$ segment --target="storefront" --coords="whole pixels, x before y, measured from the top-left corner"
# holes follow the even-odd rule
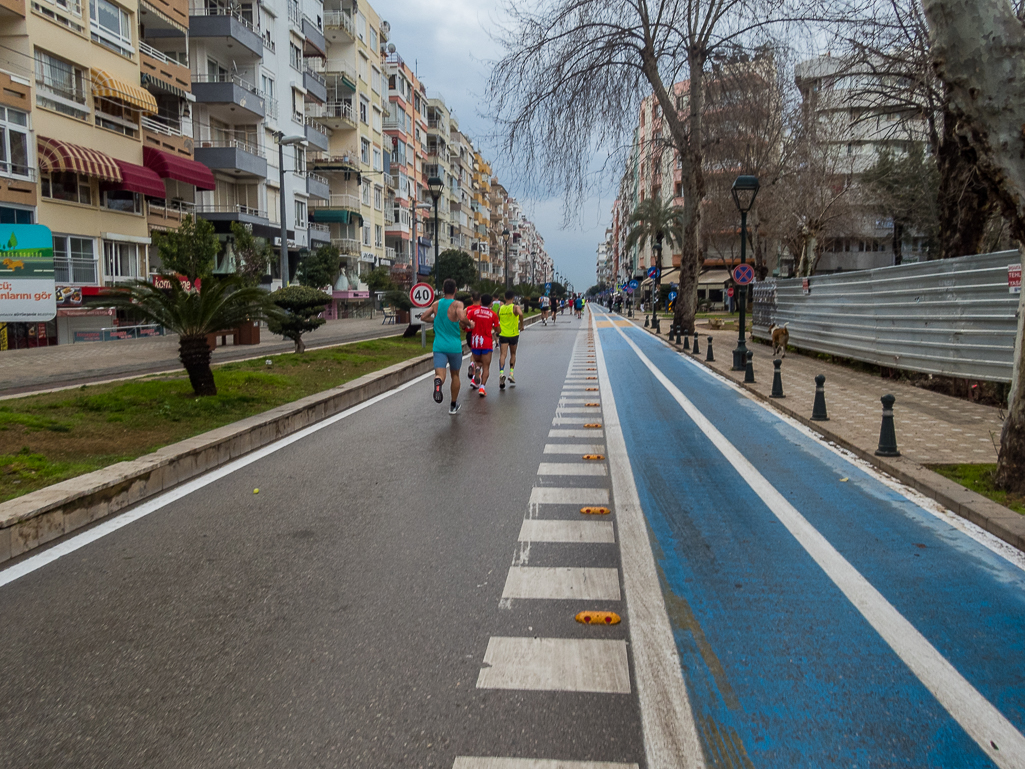
[[[335,320],[345,318],[372,317],[373,309],[369,291],[351,290],[333,290],[332,295],[332,302],[326,307],[322,316],[327,320]]]

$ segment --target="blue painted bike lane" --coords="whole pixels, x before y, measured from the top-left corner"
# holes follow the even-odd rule
[[[1020,766],[1025,758],[992,751],[992,761],[836,585],[641,361],[619,331],[599,324],[599,336],[640,499],[649,525],[688,690],[710,766],[799,767],[959,767]],[[922,508],[637,328],[621,329],[787,501],[1020,733],[1025,723],[1025,572]]]

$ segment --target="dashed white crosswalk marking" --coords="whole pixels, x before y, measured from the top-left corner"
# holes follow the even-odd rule
[[[633,763],[629,764],[608,762],[580,761],[570,761],[523,758],[473,757],[457,757],[452,769],[638,769],[638,764]]]
[[[604,438],[604,431],[600,429],[550,429],[548,437],[556,439],[561,438]]]
[[[618,569],[611,568],[548,567],[514,566],[509,570],[502,597],[518,599],[621,601]]]
[[[629,694],[631,690],[626,644],[623,640],[491,637],[484,658],[485,667],[479,673],[477,688],[547,691],[597,692]]]
[[[544,453],[549,454],[601,454],[604,450],[604,444],[594,444],[566,443],[564,444],[547,444],[544,448]]]
[[[608,471],[606,465],[596,462],[554,463],[544,462],[539,465],[538,475],[588,476],[608,476]]]
[[[552,423],[554,425],[581,425],[600,420],[601,414],[597,409],[587,409],[588,411],[592,411],[593,415],[591,419],[583,416],[565,417],[557,417],[553,418]]]
[[[559,403],[561,407],[563,405],[585,404],[591,402],[596,402],[592,399],[589,399],[585,397],[560,397]]]
[[[571,407],[557,407],[557,413],[589,413],[599,417],[600,413],[600,409],[591,407],[579,407],[573,406]]]
[[[611,521],[585,521],[524,519],[518,538],[520,542],[557,542],[594,543],[598,544],[615,542],[614,528]]]
[[[592,505],[607,505],[609,501],[609,493],[607,489],[601,488],[544,487],[534,487],[531,491],[529,503],[533,505],[538,504],[564,504],[585,506]]]

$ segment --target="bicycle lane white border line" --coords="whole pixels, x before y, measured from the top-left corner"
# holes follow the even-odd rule
[[[992,761],[1002,769],[1025,769],[1025,737],[957,671],[919,631],[894,608],[758,471],[709,421],[619,327],[614,327],[646,367],[751,488],[922,683]]]
[[[172,503],[208,485],[342,420],[435,375],[433,370],[337,414],[255,451],[160,495],[133,508],[21,562],[0,571],[0,588],[47,565]]]
[[[967,519],[953,512],[935,500],[889,475],[879,468],[840,446],[788,414],[778,411],[753,395],[750,391],[711,368],[703,365],[699,360],[672,347],[662,337],[653,337],[642,329],[637,321],[630,320],[631,325],[648,338],[653,338],[680,357],[683,361],[725,385],[774,417],[782,421],[897,493],[924,511],[972,539],[1021,570],[1025,571],[1025,553]]]
[[[619,538],[623,581],[629,617],[629,630],[648,769],[705,769],[704,756],[688,697],[675,640],[666,609],[644,516],[640,503],[603,352],[595,313],[591,313],[590,324],[593,331],[600,392],[603,405],[603,425]]]

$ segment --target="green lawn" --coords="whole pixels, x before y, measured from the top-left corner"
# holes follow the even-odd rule
[[[167,445],[339,385],[366,374],[422,354],[418,335],[409,339],[394,337],[311,351],[301,355],[289,353],[215,367],[218,396],[195,398],[185,374],[157,376],[0,401],[0,502],[66,479],[145,454]],[[428,332],[428,352],[434,332]]]
[[[996,488],[991,481],[997,466],[993,464],[954,464],[952,465],[930,465],[930,469],[962,485],[971,490],[984,496],[1021,514],[1025,515],[1025,499],[1013,496],[1002,490]]]

